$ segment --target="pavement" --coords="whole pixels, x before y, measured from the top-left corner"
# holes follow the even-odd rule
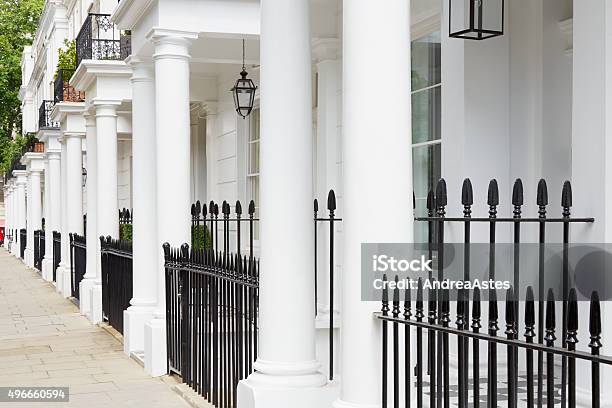
[[[53,284],[44,281],[38,272],[29,268],[3,248],[0,248],[0,387],[69,387],[69,402],[18,402],[0,403],[0,407],[24,408],[29,407],[85,407],[89,408],[108,407],[137,407],[156,408],[191,407],[174,389],[177,385],[176,379],[167,376],[155,378],[146,375],[142,367],[124,353],[121,341],[102,327],[92,325],[79,311],[77,306],[57,293]]]

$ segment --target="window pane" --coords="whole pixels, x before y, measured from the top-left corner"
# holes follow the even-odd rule
[[[252,110],[250,117],[251,122],[250,123],[249,141],[257,140],[259,139],[260,125],[260,111],[258,108]]]
[[[441,41],[439,32],[435,32],[412,41],[411,53],[412,73],[412,91],[413,91],[441,83]]]
[[[259,141],[256,141],[249,143],[249,148],[250,152],[249,157],[249,174],[259,174]]]
[[[441,139],[441,87],[437,87],[414,93],[412,96],[412,143],[420,143],[428,141],[437,140]]]
[[[441,177],[441,145],[438,143],[430,145],[422,146],[413,148],[413,187],[414,193],[417,199],[426,199],[429,190],[433,190],[437,182]]]

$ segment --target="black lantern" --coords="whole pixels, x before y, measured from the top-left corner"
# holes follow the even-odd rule
[[[87,171],[85,167],[82,167],[82,187],[84,187],[86,186],[87,176]]]
[[[248,74],[245,68],[245,41],[243,40],[242,48],[243,54],[243,66],[240,75],[242,76],[237,81],[235,85],[231,90],[233,94],[236,112],[245,119],[251,112],[254,104],[255,92],[257,88],[251,79],[247,78]]]
[[[481,40],[503,35],[504,23],[504,0],[449,0],[449,36],[451,37],[475,40]]]

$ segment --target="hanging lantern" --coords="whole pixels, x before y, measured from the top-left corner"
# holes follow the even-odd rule
[[[504,25],[504,0],[449,0],[449,37],[477,40],[481,40],[503,35]]]
[[[255,92],[257,88],[251,79],[247,78],[248,74],[245,68],[245,41],[243,40],[243,46],[242,50],[243,62],[242,70],[240,74],[242,76],[237,81],[235,85],[231,90],[233,94],[235,107],[237,113],[245,119],[251,112],[254,104]]]
[[[87,176],[87,171],[85,167],[82,167],[82,187],[84,187],[86,186]]]

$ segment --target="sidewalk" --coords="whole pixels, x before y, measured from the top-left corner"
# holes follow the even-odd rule
[[[42,280],[37,272],[30,269],[4,249],[0,249],[0,386],[60,386],[69,387],[70,403],[0,403],[0,407],[24,408],[29,407],[130,407],[160,408],[189,407],[187,403],[170,388],[177,383],[170,377],[153,378],[146,375],[142,367],[123,353],[122,343],[100,327],[92,326],[86,318],[80,315],[76,306],[56,293],[52,285]]]

